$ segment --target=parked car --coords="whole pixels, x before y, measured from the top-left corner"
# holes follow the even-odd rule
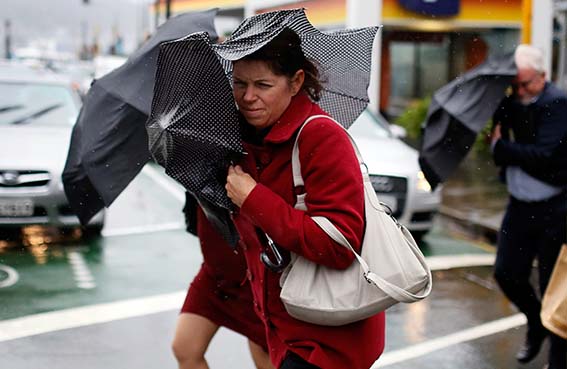
[[[39,224],[56,226],[62,228],[78,226],[79,221],[68,204],[63,188],[61,177],[69,146],[72,129],[80,108],[80,98],[70,79],[43,69],[31,68],[19,65],[0,65],[0,227],[15,227]],[[104,212],[98,213],[85,230],[88,233],[100,233],[104,223]]]
[[[415,239],[418,240],[430,230],[433,224],[433,219],[440,205],[441,199],[441,187],[432,192],[430,186],[420,169],[418,162],[418,152],[391,132],[390,125],[384,117],[372,114],[369,110],[365,110],[349,129],[359,148],[369,172],[371,181],[380,201],[388,205],[392,210],[395,217],[410,230]]]

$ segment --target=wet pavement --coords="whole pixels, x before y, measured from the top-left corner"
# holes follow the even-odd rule
[[[109,212],[109,227],[105,229],[105,237],[73,246],[49,247],[29,245],[23,249],[0,252],[0,262],[18,269],[20,279],[15,286],[0,289],[0,368],[20,369],[36,367],[60,369],[81,368],[176,368],[170,349],[177,312],[183,300],[187,284],[196,272],[201,261],[197,240],[184,232],[179,222],[183,193],[170,189],[171,197],[148,195],[146,187],[164,188],[169,185],[153,173],[140,176]],[[495,179],[488,166],[473,164],[473,173],[466,165],[445,185],[443,216],[439,217],[434,230],[426,236],[421,246],[434,272],[434,288],[431,296],[418,303],[397,305],[387,311],[387,343],[385,353],[373,367],[436,369],[440,368],[487,369],[513,368],[524,369],[542,368],[545,363],[545,347],[533,363],[518,365],[513,357],[523,338],[526,321],[499,291],[492,277],[493,248],[486,228],[466,219],[497,219],[506,201],[505,190]],[[227,330],[221,330],[212,343],[207,355],[211,368],[253,368],[244,338]],[[86,273],[73,271],[74,261],[81,260],[88,268],[91,284],[82,285]],[[465,215],[461,218],[451,216],[451,212]],[[492,225],[496,230],[499,224],[495,220]],[[475,229],[486,229],[475,233]]]
[[[524,320],[506,300],[493,284],[490,265],[434,271],[434,289],[429,299],[409,305],[399,304],[387,312],[387,344],[385,353],[373,368],[386,367],[405,369],[420,367],[427,369],[450,368],[505,368],[532,369],[544,367],[545,361],[543,352],[532,364],[520,365],[515,362],[514,354],[524,334]],[[86,309],[77,308],[60,311],[58,316],[40,315],[0,323],[5,333],[16,331],[33,325],[37,329],[43,325],[52,325],[59,320],[59,328],[42,334],[28,334],[16,339],[3,339],[0,329],[0,356],[10,369],[21,369],[35,367],[64,369],[71,368],[174,368],[175,364],[169,346],[177,313],[175,307],[181,303],[184,294],[180,291],[176,294],[163,294],[146,298],[123,300],[114,303],[93,305]],[[208,353],[211,368],[252,368],[244,338],[224,329],[215,338]],[[73,320],[73,324],[66,326],[60,321]],[[149,306],[160,305],[153,311]]]
[[[463,233],[470,238],[495,244],[497,232],[499,228],[508,199],[508,195],[505,185],[499,181],[497,168],[493,164],[492,159],[489,155],[471,152],[445,184],[442,193],[442,205],[440,209],[441,218],[447,220],[447,226],[458,232]]]

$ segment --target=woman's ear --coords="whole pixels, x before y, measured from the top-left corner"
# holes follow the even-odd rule
[[[295,96],[301,89],[303,85],[305,78],[305,73],[303,69],[299,69],[294,75],[291,79],[290,84],[292,95]]]

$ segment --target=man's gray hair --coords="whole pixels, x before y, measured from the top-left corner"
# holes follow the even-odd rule
[[[534,46],[527,44],[521,44],[516,47],[514,56],[515,62],[518,69],[532,69],[536,71],[541,73],[545,71],[544,64],[543,56],[543,52],[538,48]]]

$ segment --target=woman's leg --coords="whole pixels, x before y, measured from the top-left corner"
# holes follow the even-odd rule
[[[179,369],[210,369],[204,356],[207,349],[213,337],[218,330],[219,326],[207,319],[199,315],[190,313],[183,313],[178,316],[175,336],[173,341],[172,348],[179,365]]]
[[[271,363],[268,353],[259,345],[250,340],[248,340],[251,355],[257,369],[276,369]]]

